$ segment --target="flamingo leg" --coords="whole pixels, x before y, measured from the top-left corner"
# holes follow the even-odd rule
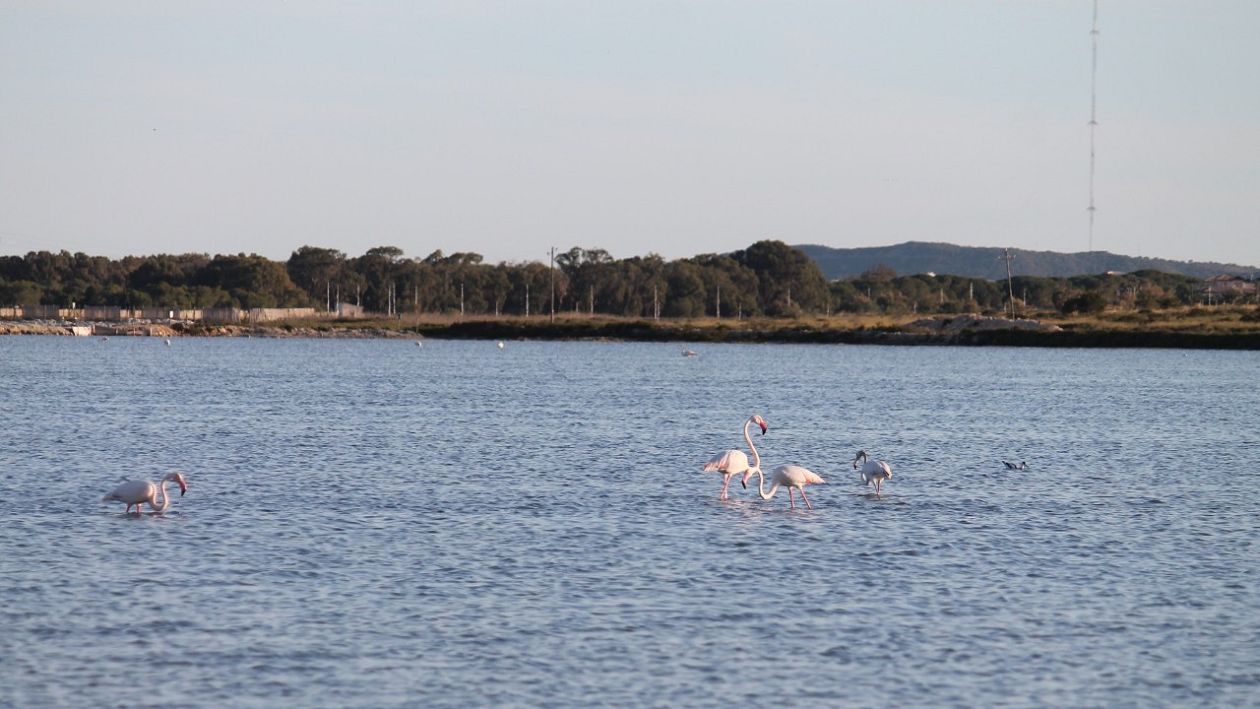
[[[728,489],[731,477],[732,476],[728,474],[723,474],[723,484],[721,492],[719,498],[721,500],[728,500]]]
[[[795,505],[794,504],[794,499],[793,492],[794,488],[789,487],[788,489],[789,493],[790,509],[794,509]]]
[[[807,506],[808,509],[812,510],[812,505],[806,496],[805,490],[802,488],[800,491],[801,496]]]

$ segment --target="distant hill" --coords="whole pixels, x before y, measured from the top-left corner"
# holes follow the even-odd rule
[[[969,247],[943,243],[907,242],[886,247],[835,248],[818,245],[798,245],[794,246],[814,260],[828,279],[835,279],[856,276],[878,265],[888,266],[899,275],[910,275],[929,272],[989,279],[1005,278],[1005,264],[999,259],[1002,249],[997,247]],[[1124,273],[1147,269],[1198,277],[1206,277],[1222,274],[1249,275],[1260,270],[1254,267],[1230,264],[1124,256],[1102,251],[1067,253],[1010,249],[1015,258],[1010,262],[1013,275],[1064,277],[1113,271]]]

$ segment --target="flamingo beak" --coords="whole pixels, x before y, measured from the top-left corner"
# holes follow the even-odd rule
[[[187,483],[182,479],[177,480],[181,490],[181,497],[184,496],[187,490]]]
[[[763,435],[765,435],[768,430],[768,425],[764,422],[759,422],[759,425],[761,429]]]

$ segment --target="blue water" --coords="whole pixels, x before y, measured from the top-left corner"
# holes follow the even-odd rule
[[[755,345],[699,346],[693,359],[667,344],[491,342],[205,339],[0,337],[0,706],[262,706],[696,706],[1255,705],[1260,697],[1260,353],[1238,352]],[[771,431],[756,439],[767,465],[804,464],[829,480],[809,491],[814,511],[791,510],[784,494],[766,502],[733,484],[731,502],[717,502],[720,477],[698,472],[703,460],[742,441],[739,428],[753,411],[766,416]],[[171,469],[185,472],[191,488],[164,516],[129,515],[99,497],[127,476],[155,479]],[[894,477],[876,499],[847,465],[859,447],[893,464]],[[1027,471],[1007,471],[1000,460],[1028,460]]]

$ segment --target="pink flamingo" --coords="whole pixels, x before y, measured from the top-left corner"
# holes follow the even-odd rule
[[[743,435],[753,455],[754,461],[751,467],[747,456],[741,449],[729,449],[715,456],[702,466],[702,472],[720,472],[723,477],[723,485],[718,500],[727,500],[729,482],[732,477],[760,466],[760,459],[759,454],[749,434],[750,426],[755,423],[760,427],[763,435],[768,431],[768,425],[760,415],[754,414],[747,419],[743,428]]]
[[[772,485],[768,493],[764,487],[764,476],[759,466],[744,473],[741,483],[746,489],[748,480],[754,472],[759,478],[759,494],[762,499],[767,500],[772,499],[780,487],[786,487],[789,492],[790,508],[794,509],[793,489],[799,492],[808,509],[812,510],[812,506],[807,497],[804,489],[807,485],[816,484],[825,484],[826,482],[821,476],[803,467],[795,465],[782,465],[775,468],[772,472]]]
[[[880,496],[881,483],[893,476],[891,466],[883,460],[869,461],[866,452],[860,450],[855,456],[853,463],[853,468],[858,470],[858,463],[859,459],[864,463],[859,474],[866,485],[874,484],[876,489],[875,495]]]
[[[103,497],[101,501],[121,501],[127,503],[126,513],[130,512],[131,506],[135,505],[137,514],[141,513],[141,507],[142,503],[148,503],[154,512],[161,514],[169,507],[170,501],[166,488],[167,482],[175,482],[179,485],[182,497],[187,491],[187,483],[182,473],[172,472],[164,476],[160,482],[160,486],[150,481],[137,480],[124,482]],[[159,491],[163,502],[158,506],[157,499]]]

